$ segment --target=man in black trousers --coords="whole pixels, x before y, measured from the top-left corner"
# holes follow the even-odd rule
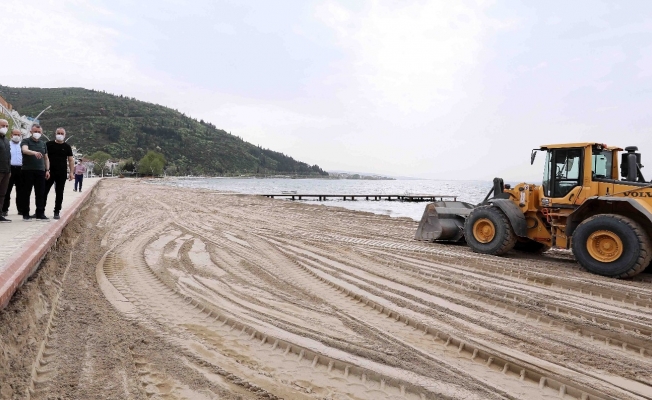
[[[50,220],[44,215],[45,207],[44,193],[45,191],[45,182],[50,176],[50,167],[46,144],[41,138],[42,132],[40,125],[34,124],[31,128],[31,136],[21,142],[21,146],[23,157],[23,163],[21,174],[23,190],[21,211],[23,211],[23,221],[27,222],[35,219],[43,221]],[[34,216],[29,216],[30,208],[30,198],[33,187],[35,195],[36,212]]]
[[[64,128],[60,127],[55,130],[55,140],[47,142],[47,151],[50,162],[50,177],[46,181],[45,185],[44,208],[47,202],[47,198],[52,185],[55,185],[55,190],[56,196],[54,210],[54,219],[59,219],[62,205],[65,184],[67,180],[72,180],[74,177],[74,159],[72,149],[65,141],[66,132]]]
[[[5,136],[8,129],[8,121],[4,119],[0,119],[0,199],[3,204],[11,173],[10,163],[11,157],[10,143]],[[11,222],[11,220],[5,218],[4,216],[0,215],[0,222]]]
[[[23,157],[21,148],[22,134],[19,129],[14,128],[11,133],[10,151],[11,155],[11,175],[5,196],[4,203],[2,206],[2,216],[7,217],[10,204],[12,188],[15,186],[15,203],[19,215],[23,214],[21,209],[22,205],[21,197],[22,195],[22,180],[21,176],[22,162]]]

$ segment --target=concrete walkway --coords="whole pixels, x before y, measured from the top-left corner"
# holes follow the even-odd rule
[[[7,218],[13,221],[9,223],[0,223],[0,309],[6,305],[16,289],[37,267],[43,257],[54,243],[64,228],[73,218],[83,203],[89,196],[92,190],[100,178],[85,178],[83,184],[83,192],[73,192],[74,181],[66,181],[60,221],[52,219],[55,199],[54,186],[49,194],[45,214],[51,219],[47,221],[33,220],[29,222],[24,222],[15,207],[15,191],[12,191],[12,198]],[[32,215],[34,212],[34,196],[32,192],[30,207]]]

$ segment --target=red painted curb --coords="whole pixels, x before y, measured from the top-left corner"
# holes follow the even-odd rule
[[[8,259],[4,270],[0,272],[0,310],[7,306],[11,298],[18,288],[37,270],[40,263],[43,258],[56,241],[70,221],[77,216],[81,207],[94,191],[99,184],[98,181],[91,190],[86,192],[72,203],[69,208],[70,211],[62,215],[61,219],[57,221],[52,221],[45,225],[46,231],[39,236],[30,240],[29,245],[20,252]],[[42,222],[34,221],[37,224]]]

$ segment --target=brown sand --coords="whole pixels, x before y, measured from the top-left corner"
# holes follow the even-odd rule
[[[0,398],[69,399],[487,399],[509,398],[652,399],[652,285],[649,274],[630,281],[617,281],[587,274],[564,251],[538,256],[515,253],[503,258],[478,256],[465,247],[421,243],[411,240],[417,225],[414,221],[278,200],[152,185],[130,180],[103,181],[81,215],[67,227],[57,248],[49,254],[38,273],[20,290],[8,308],[0,312]]]

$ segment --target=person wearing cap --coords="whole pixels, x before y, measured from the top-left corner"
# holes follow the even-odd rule
[[[11,164],[10,166],[11,154],[10,144],[5,135],[8,130],[8,121],[4,119],[0,119],[0,203],[4,204],[4,199],[11,175]],[[1,215],[0,216],[0,222],[10,222],[12,221]]]
[[[65,142],[65,138],[66,132],[64,128],[60,127],[55,130],[55,140],[46,143],[48,157],[50,161],[50,177],[46,180],[44,198],[44,207],[46,207],[48,194],[54,184],[56,193],[53,219],[60,219],[59,215],[62,205],[66,180],[72,180],[74,176],[74,160],[71,146]]]
[[[15,186],[15,203],[19,215],[22,215],[21,209],[22,205],[21,201],[22,193],[21,175],[22,161],[22,153],[20,144],[22,140],[22,133],[19,129],[13,128],[11,135],[10,150],[11,156],[11,174],[9,182],[2,207],[2,216],[7,217],[10,204],[12,188]]]
[[[23,155],[23,163],[21,174],[23,189],[21,210],[23,211],[23,221],[28,222],[34,219],[45,221],[50,220],[45,214],[45,202],[44,198],[45,186],[45,182],[50,176],[50,165],[45,141],[40,140],[43,132],[39,124],[33,124],[31,130],[31,136],[21,142],[21,147]],[[30,200],[32,189],[34,189],[36,211],[34,215],[30,216]]]

